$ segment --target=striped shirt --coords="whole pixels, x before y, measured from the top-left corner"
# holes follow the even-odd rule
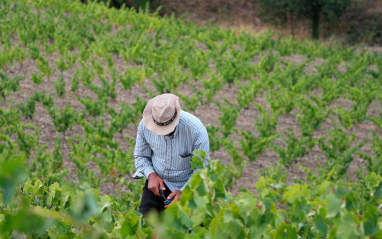
[[[208,134],[206,129],[198,118],[187,112],[181,111],[180,119],[173,136],[165,136],[157,135],[148,129],[142,119],[139,125],[134,154],[136,171],[135,175],[141,175],[147,178],[151,172],[155,172],[161,178],[171,191],[176,190],[183,190],[193,173],[200,169],[191,170],[191,160],[193,151],[197,149],[205,151],[207,157],[203,161],[204,165],[208,165],[209,145]]]

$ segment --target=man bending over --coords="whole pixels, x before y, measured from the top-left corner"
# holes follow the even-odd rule
[[[160,212],[166,207],[165,202],[166,198],[172,200],[170,204],[180,199],[181,194],[192,174],[200,169],[191,169],[191,160],[193,151],[197,149],[205,151],[207,157],[203,159],[204,166],[208,164],[209,157],[209,143],[207,130],[199,119],[190,113],[181,110],[179,99],[175,94],[163,94],[150,99],[143,112],[143,118],[139,124],[134,154],[136,171],[132,178],[137,178],[146,177],[146,182],[143,191],[139,208],[139,212],[146,216],[149,211],[154,209]]]

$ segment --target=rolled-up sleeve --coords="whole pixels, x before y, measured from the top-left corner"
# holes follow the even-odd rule
[[[146,178],[153,172],[155,172],[152,161],[152,151],[144,136],[144,124],[143,120],[142,120],[139,125],[137,135],[135,148],[134,152],[135,166],[138,172],[141,172]]]

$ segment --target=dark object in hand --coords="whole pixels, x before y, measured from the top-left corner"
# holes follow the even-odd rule
[[[164,196],[164,191],[162,190],[160,186],[159,185],[159,190],[161,195],[165,201],[164,202],[165,205],[168,205],[173,201],[174,197],[171,199],[166,199],[165,194]]]
[[[170,198],[172,199],[166,199],[164,202],[165,205],[169,205],[173,200],[175,198]]]

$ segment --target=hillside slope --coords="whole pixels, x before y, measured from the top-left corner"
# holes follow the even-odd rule
[[[145,103],[155,95],[167,92],[174,93],[181,97],[182,108],[199,117],[208,129],[210,139],[212,166],[210,173],[203,171],[188,187],[179,210],[170,212],[187,219],[175,230],[182,231],[198,227],[205,216],[207,230],[212,228],[209,235],[216,236],[227,220],[232,221],[247,236],[262,226],[244,218],[223,218],[225,210],[235,211],[241,200],[251,201],[251,205],[243,205],[242,211],[259,209],[264,225],[261,230],[269,236],[275,235],[279,227],[300,234],[297,221],[309,224],[314,220],[325,220],[324,225],[330,225],[351,220],[345,215],[362,215],[371,210],[376,216],[371,233],[363,228],[371,214],[350,224],[359,235],[375,235],[379,230],[380,213],[373,211],[381,204],[380,184],[382,145],[382,55],[377,52],[367,52],[353,48],[324,47],[321,43],[274,36],[271,31],[258,36],[221,29],[216,26],[198,27],[195,23],[128,10],[109,9],[96,3],[83,5],[78,1],[6,1],[0,3],[0,36],[1,120],[2,160],[8,161],[8,155],[15,155],[27,161],[26,173],[31,181],[20,187],[23,195],[40,200],[29,204],[57,211],[82,221],[81,215],[71,214],[70,207],[55,197],[45,194],[39,188],[57,192],[74,201],[88,199],[81,193],[87,190],[104,196],[94,200],[110,209],[110,221],[99,223],[110,237],[118,228],[115,224],[136,227],[122,223],[121,214],[139,221],[135,216],[144,180],[131,180],[131,175],[135,171],[133,153],[137,128]],[[354,192],[365,193],[361,206],[350,206],[342,211],[341,200],[354,200]],[[326,205],[330,208],[318,218],[313,219],[308,216],[318,204]],[[39,214],[72,226],[71,219],[57,217],[42,210]],[[320,228],[321,224],[308,230],[314,236],[330,234],[330,230]],[[288,209],[296,214],[286,224],[279,222]],[[193,201],[206,210],[189,213],[197,206],[186,204]],[[175,237],[167,217],[166,234]],[[337,229],[349,224],[337,224],[331,232],[335,234]],[[0,215],[8,215],[7,207],[1,207]],[[303,199],[299,201],[291,195],[299,193]],[[208,233],[199,228],[193,233]],[[211,175],[221,181],[207,180]],[[209,195],[202,186],[197,185],[208,185]],[[302,212],[295,209],[304,203]],[[369,198],[370,193],[377,193],[375,198]],[[216,205],[210,212],[209,203]],[[225,189],[237,198],[233,200]],[[251,224],[259,227],[250,229]]]

